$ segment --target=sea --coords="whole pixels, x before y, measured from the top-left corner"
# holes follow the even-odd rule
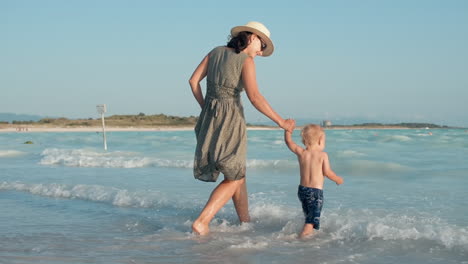
[[[386,263],[468,263],[468,131],[464,129],[340,129],[326,130],[327,138],[326,148],[333,170],[345,179],[342,186],[326,179],[320,229],[308,240],[297,239],[305,220],[297,195],[299,172],[297,158],[285,147],[282,130],[248,130],[247,184],[251,222],[240,224],[231,201],[216,215],[210,225],[211,233],[203,237],[192,234],[191,226],[217,184],[198,181],[193,176],[192,168],[196,139],[193,131],[163,131],[107,132],[107,151],[103,146],[103,134],[96,132],[0,132],[0,263],[45,263],[49,264],[82,263]],[[292,137],[299,143],[299,130]]]

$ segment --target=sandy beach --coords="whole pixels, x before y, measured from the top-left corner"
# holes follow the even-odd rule
[[[39,126],[17,126],[10,125],[6,126],[0,126],[0,132],[16,132],[20,133],[37,132],[102,132],[102,127],[61,127]],[[189,131],[195,128],[192,126],[160,126],[156,127],[106,127],[106,132],[114,132],[137,131]],[[251,128],[250,126],[246,129],[251,130],[274,130],[280,128],[257,126],[259,127],[252,126]]]
[[[23,133],[30,132],[102,132],[102,127],[57,127],[35,126],[27,126],[22,127],[1,127],[0,132],[19,132]],[[131,131],[183,131],[192,130],[194,127],[106,127],[106,132]]]
[[[20,133],[35,132],[102,132],[102,127],[90,126],[59,127],[31,125],[25,126],[26,125],[17,126],[9,124],[11,125],[6,125],[0,126],[0,133],[5,132],[16,132]],[[128,127],[114,127],[110,126],[106,128],[106,132],[114,132],[137,131],[189,131],[194,129],[194,126],[165,126],[143,127],[136,127],[132,126]],[[411,128],[400,126],[390,126],[345,126],[325,127],[326,130],[350,130],[373,129],[424,129],[422,128]],[[246,130],[276,130],[280,129],[279,127],[267,126],[248,126]],[[300,130],[303,126],[297,126],[295,130]],[[435,129],[434,127],[429,129]]]
[[[102,132],[102,127],[58,127],[36,126],[25,126],[21,127],[9,126],[7,127],[0,127],[0,133],[7,133],[16,132],[20,133],[43,132],[94,132],[98,133]],[[146,131],[189,131],[195,128],[192,126],[162,126],[158,127],[106,127],[106,132],[113,132]],[[335,130],[376,129],[412,129],[405,127],[383,126],[377,127],[349,126],[342,127],[330,127],[325,129]],[[249,126],[246,130],[279,130],[280,128],[273,127],[257,126]],[[303,127],[298,126],[295,130],[299,130]]]

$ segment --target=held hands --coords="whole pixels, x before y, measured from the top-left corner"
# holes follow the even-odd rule
[[[285,130],[292,133],[295,127],[296,123],[294,119],[288,119],[284,120],[280,126]]]

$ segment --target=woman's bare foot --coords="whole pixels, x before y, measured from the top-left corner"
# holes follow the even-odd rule
[[[208,225],[206,225],[196,220],[192,225],[192,229],[193,233],[203,236],[208,234],[209,233],[209,229]]]

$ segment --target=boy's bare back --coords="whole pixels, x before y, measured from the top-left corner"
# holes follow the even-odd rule
[[[323,151],[325,147],[325,141],[326,137],[321,129],[313,135],[311,139],[305,137],[309,135],[303,135],[304,139],[303,140],[306,146],[306,149],[302,148],[293,141],[291,132],[285,131],[285,142],[290,150],[297,155],[300,167],[300,185],[311,188],[323,189],[324,175],[337,184],[343,184],[343,179],[337,175],[331,168],[327,152]]]
[[[300,185],[311,188],[323,189],[324,177],[322,170],[323,165],[326,153],[322,151],[316,150],[312,150],[303,149],[295,154],[297,155],[300,167]]]

